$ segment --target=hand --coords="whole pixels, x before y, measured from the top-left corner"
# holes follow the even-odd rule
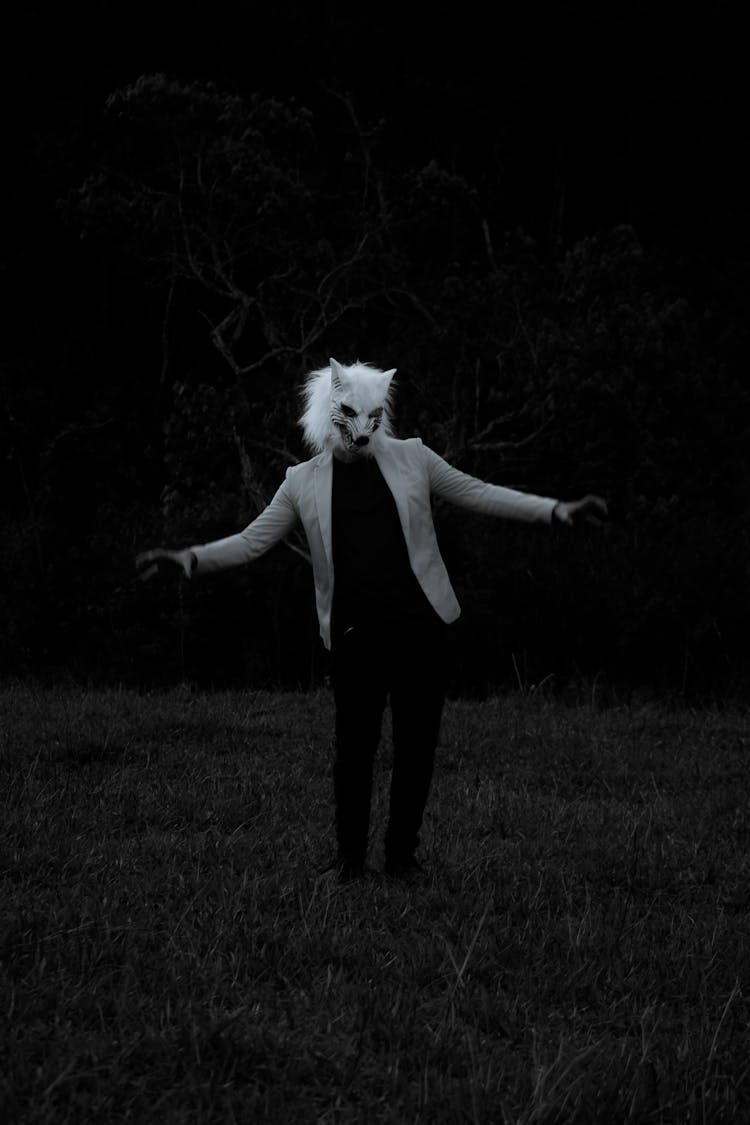
[[[581,500],[566,502],[559,501],[553,510],[553,519],[566,526],[576,526],[583,523],[595,525],[600,525],[605,522],[608,517],[608,510],[607,505],[603,498],[593,495],[588,495]]]
[[[138,554],[135,561],[137,575],[143,581],[147,580],[156,574],[162,577],[174,578],[180,571],[185,578],[190,578],[197,562],[196,558],[191,550],[173,551],[162,549],[155,549]]]

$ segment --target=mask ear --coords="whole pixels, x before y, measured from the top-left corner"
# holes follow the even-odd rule
[[[342,391],[341,377],[343,373],[341,365],[334,359],[330,357],[329,362],[331,373],[331,384],[333,389],[337,391]]]
[[[395,375],[397,371],[395,368],[383,373],[387,379],[389,384]]]

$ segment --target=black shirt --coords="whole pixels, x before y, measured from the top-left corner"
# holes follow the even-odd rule
[[[333,625],[337,633],[354,624],[381,625],[403,624],[412,625],[441,623],[439,617],[429,602],[412,570],[395,501],[374,458],[365,457],[349,463],[333,458],[332,522],[334,570]]]

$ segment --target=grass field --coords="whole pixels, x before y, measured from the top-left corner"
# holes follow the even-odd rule
[[[488,1123],[750,1121],[750,719],[741,711],[679,712],[647,706],[571,708],[533,695],[448,704],[421,852],[431,878],[413,888],[377,878],[342,888],[320,871],[333,855],[330,766],[332,705],[328,695],[89,692],[8,685],[0,690],[3,741],[0,765],[0,1119],[10,1122],[309,1122]],[[385,738],[376,776],[371,862],[380,867],[390,751]]]

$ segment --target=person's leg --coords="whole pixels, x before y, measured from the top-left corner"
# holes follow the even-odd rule
[[[385,842],[386,872],[397,874],[414,866],[414,856],[419,843],[419,834],[430,787],[445,695],[446,675],[446,654],[445,629],[439,628],[416,630],[397,640],[394,646],[394,660],[391,670],[391,704],[393,724],[393,768],[390,797],[389,819]]]
[[[383,662],[378,656],[376,646],[362,629],[355,627],[332,639],[332,674],[336,712],[335,743],[335,758],[333,770],[338,862],[344,875],[356,875],[363,869],[368,845],[373,763],[379,741],[387,691]]]

